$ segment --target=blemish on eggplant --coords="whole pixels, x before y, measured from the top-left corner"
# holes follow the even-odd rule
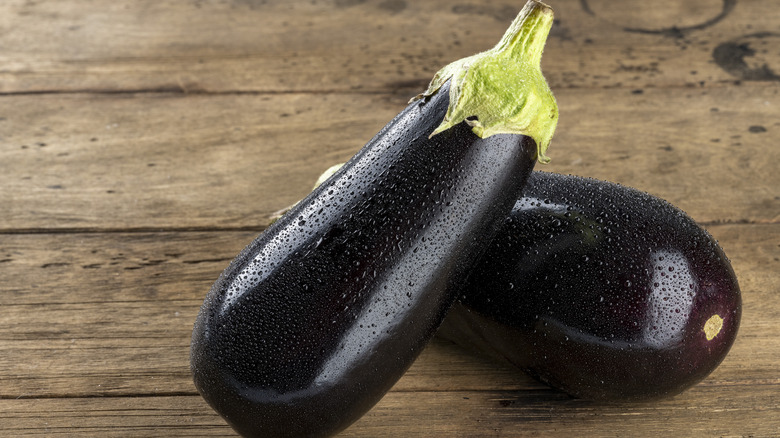
[[[754,126],[750,126],[748,130],[752,133],[762,133],[767,131],[767,130],[764,126],[758,125],[752,125]]]
[[[723,326],[724,321],[723,318],[716,314],[707,320],[704,326],[703,330],[705,334],[707,340],[710,341],[716,337],[720,332]]]

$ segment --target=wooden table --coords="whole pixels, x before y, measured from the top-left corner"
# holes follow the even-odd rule
[[[189,342],[195,315],[210,285],[235,254],[269,224],[269,214],[302,198],[322,170],[351,156],[414,96],[444,63],[492,47],[522,5],[522,1],[282,0],[99,1],[59,0],[4,0],[0,5],[0,432],[1,436],[232,436],[233,432],[194,390],[188,366]],[[649,191],[681,207],[719,239],[740,279],[744,302],[743,324],[731,354],[709,378],[677,397],[652,403],[600,404],[570,399],[512,370],[436,339],[386,397],[367,415],[343,433],[343,437],[678,436],[780,436],[780,51],[780,18],[775,2],[767,0],[614,1],[606,0],[551,0],[557,17],[542,64],[560,105],[560,123],[545,170],[608,179]]]

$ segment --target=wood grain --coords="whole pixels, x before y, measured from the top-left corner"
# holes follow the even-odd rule
[[[403,107],[444,63],[492,47],[522,5],[515,1],[295,0],[156,1],[8,0],[0,3],[0,430],[3,436],[143,437],[152,436],[236,436],[194,390],[188,366],[190,330],[207,289],[237,252],[269,224],[269,214],[302,198],[324,168],[347,159]],[[561,108],[561,122],[549,153],[554,162],[538,169],[607,179],[646,190],[681,207],[717,238],[732,262],[743,292],[743,322],[732,352],[708,378],[677,397],[652,403],[598,404],[574,400],[500,364],[436,338],[385,398],[341,437],[701,436],[706,437],[780,437],[780,276],[780,150],[780,51],[780,24],[774,3],[766,0],[624,0],[555,0],[556,19],[542,64]]]
[[[1,193],[0,227],[7,230],[62,229],[88,230],[242,228],[262,229],[272,213],[304,197],[321,172],[331,165],[345,161],[404,106],[403,100],[382,95],[296,94],[250,96],[239,95],[197,96],[133,94],[121,97],[89,94],[28,96],[8,96],[0,101],[0,112],[8,129],[0,159],[7,169],[0,174]],[[780,174],[775,171],[780,149],[768,146],[780,143],[780,84],[707,89],[653,89],[639,95],[623,89],[566,89],[556,92],[562,119],[549,153],[554,162],[538,169],[603,178],[646,190],[679,206],[700,222],[776,222],[780,217]]]
[[[44,1],[9,0],[0,5],[0,44],[4,49],[0,57],[0,93],[167,90],[185,93],[322,91],[387,92],[405,89],[417,93],[438,68],[451,61],[493,47],[524,2],[510,1],[401,1],[397,0],[292,2],[246,0],[161,2],[152,0],[87,3],[78,0]],[[765,49],[777,44],[780,28],[766,0],[697,0],[693,2],[651,2],[628,0],[613,8],[607,0],[560,0],[553,3],[557,18],[543,63],[553,89],[572,87],[694,87],[729,84],[736,81],[777,80],[761,68],[762,63],[777,64],[780,53]],[[746,43],[758,53],[750,53],[739,46]],[[711,22],[725,11],[725,19]]]
[[[157,404],[157,397],[196,397],[188,367],[190,331],[204,293],[231,256],[255,235],[251,232],[219,232],[45,234],[1,236],[0,253],[13,257],[2,264],[0,284],[8,284],[26,273],[35,283],[17,285],[0,307],[0,398],[13,413],[9,400],[77,399],[85,401],[98,396],[117,415],[136,415],[122,407],[127,397],[140,397]],[[663,427],[653,422],[668,411],[693,409],[700,422],[702,414],[714,420],[718,409],[725,409],[744,424],[780,425],[770,421],[780,408],[780,341],[773,335],[780,313],[778,306],[769,306],[777,292],[776,273],[780,265],[780,228],[776,224],[760,225],[712,225],[708,227],[731,257],[743,290],[744,317],[737,342],[723,364],[704,381],[678,398],[658,404],[613,405],[605,412],[602,407],[572,401],[508,367],[441,340],[434,341],[371,415],[346,436],[382,436],[370,419],[381,419],[387,424],[405,423],[411,430],[422,425],[414,410],[425,409],[426,415],[441,419],[429,432],[477,434],[476,423],[502,430],[504,416],[526,418],[546,407],[545,423],[570,431],[590,427],[584,421],[588,415],[630,417],[638,421],[631,427]],[[125,422],[112,433],[143,433]],[[40,422],[53,415],[48,427],[56,427],[58,413],[38,413]],[[514,409],[481,412],[496,403],[509,403]],[[690,419],[678,413],[677,428]],[[414,409],[399,406],[410,402],[408,397],[415,397]],[[66,260],[77,260],[87,264],[76,268]],[[746,404],[769,403],[758,410]],[[170,421],[166,414],[149,421]],[[472,401],[458,408],[463,396]],[[109,433],[109,429],[95,429],[94,433]],[[218,428],[211,437],[226,432]],[[23,252],[24,245],[37,250]],[[475,425],[464,424],[477,418]],[[727,399],[728,407],[718,404]],[[460,418],[454,427],[451,419]],[[470,405],[478,411],[467,412]]]
[[[464,392],[390,392],[366,415],[339,436],[346,437],[406,436],[415,437],[522,437],[545,436],[557,437],[586,436],[608,437],[617,436],[664,436],[673,435],[698,437],[733,436],[773,437],[780,434],[776,419],[780,412],[776,397],[770,404],[751,395],[755,387],[745,387],[737,396],[724,394],[722,388],[696,387],[683,396],[650,404],[622,405],[600,405],[566,398],[545,390]],[[9,437],[19,437],[41,432],[55,436],[102,436],[115,437],[178,436],[199,437],[234,436],[231,430],[205,403],[199,396],[157,396],[66,399],[0,400],[0,414],[13,425],[3,431]],[[38,416],[39,411],[49,413],[44,419]]]

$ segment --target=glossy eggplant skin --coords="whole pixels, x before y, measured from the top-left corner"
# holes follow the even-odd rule
[[[402,375],[436,331],[470,269],[513,206],[534,165],[537,147],[531,138],[519,135],[498,135],[480,140],[464,123],[428,139],[447,111],[447,87],[429,98],[412,103],[371,140],[346,165],[258,237],[227,268],[209,292],[196,321],[191,346],[191,367],[196,387],[207,402],[243,436],[282,437],[329,436],[347,427],[369,410]]]
[[[458,302],[454,305],[439,332],[443,337],[507,360],[543,382],[579,398],[599,400],[646,400],[677,394],[704,378],[723,360],[735,340],[741,316],[741,297],[737,280],[726,256],[713,238],[684,213],[663,200],[634,189],[591,179],[535,171],[519,200],[480,264],[475,268]]]

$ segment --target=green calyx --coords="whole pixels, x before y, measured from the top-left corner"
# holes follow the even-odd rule
[[[447,80],[451,80],[449,95],[449,106],[443,122],[431,133],[431,137],[464,121],[469,124],[476,135],[483,138],[502,133],[527,135],[535,140],[537,147],[537,159],[544,164],[550,160],[545,155],[557,125],[558,109],[553,95],[541,71],[541,55],[553,21],[553,11],[548,5],[536,0],[529,0],[496,46],[490,50],[453,62],[437,72],[426,91],[411,100],[417,100],[436,93]]]

